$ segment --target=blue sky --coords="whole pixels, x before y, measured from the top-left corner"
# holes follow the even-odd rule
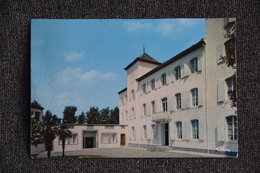
[[[74,19],[70,20],[60,19],[33,19],[31,27],[31,100],[37,100],[44,107],[44,111],[49,110],[62,119],[64,107],[73,105],[79,108],[75,115],[88,111],[91,106],[102,108],[108,107],[113,108],[118,105],[119,99],[117,92],[126,87],[126,71],[123,69],[136,58],[143,53],[143,46],[145,46],[145,52],[160,62],[164,62],[205,37],[205,19],[141,19],[137,20],[131,19],[86,19],[82,20]]]

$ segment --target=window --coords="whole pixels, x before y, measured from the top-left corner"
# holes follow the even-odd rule
[[[103,144],[116,143],[117,143],[117,133],[102,133],[101,136],[101,141]]]
[[[157,136],[157,125],[156,124],[152,124],[153,138],[156,138]]]
[[[135,115],[134,108],[132,108],[132,117],[135,118]]]
[[[164,73],[161,75],[161,79],[162,85],[165,85],[166,83],[166,73]]]
[[[121,114],[122,124],[124,121],[124,116],[122,111]]]
[[[152,113],[155,113],[155,101],[152,101],[151,103],[152,109]]]
[[[234,90],[234,79],[235,78],[231,77],[227,79],[226,80],[227,90],[228,98],[229,100],[234,99],[232,97],[232,93]]]
[[[135,95],[134,90],[131,91],[132,99],[134,100],[135,99]]]
[[[146,92],[146,84],[143,84],[142,87],[142,91],[144,95]]]
[[[181,78],[181,71],[180,66],[178,66],[174,69],[175,71],[175,79],[177,80]]]
[[[176,99],[176,107],[177,109],[181,109],[181,94],[179,93],[175,95]]]
[[[194,73],[198,71],[198,69],[197,58],[194,58],[190,60],[190,65],[191,73]]]
[[[231,140],[237,140],[238,138],[238,132],[237,121],[237,117],[235,116],[231,116],[226,118],[228,129],[228,139]]]
[[[176,122],[177,136],[177,138],[181,139],[182,137],[182,122],[178,121],[180,122]]]
[[[143,132],[144,136],[145,140],[147,137],[147,129],[145,124],[143,127],[143,131],[144,133]]]
[[[40,117],[41,118],[40,116],[40,112],[36,112],[35,110],[35,118],[36,122],[37,122],[41,121]]]
[[[135,138],[135,127],[133,125],[132,130],[132,136],[134,140]]]
[[[198,120],[193,120],[192,122],[191,120],[192,130],[192,139],[199,139],[199,124]]]
[[[162,99],[162,105],[163,111],[167,111],[167,98],[166,97]]]
[[[143,104],[143,114],[145,117],[146,113],[146,104]]]
[[[155,79],[152,79],[151,82],[151,89],[154,90],[155,88]]]
[[[78,143],[78,134],[71,134],[73,135],[69,138],[65,140],[65,144],[68,145],[74,145]],[[63,140],[59,139],[59,145],[62,145],[62,141]]]
[[[128,111],[126,111],[126,121],[128,121]]]
[[[191,90],[192,100],[192,106],[198,106],[198,89],[196,88]]]

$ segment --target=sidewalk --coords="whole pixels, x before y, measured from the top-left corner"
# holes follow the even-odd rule
[[[121,148],[96,148],[86,149],[78,151],[66,151],[66,148],[65,151],[65,155],[68,156],[92,155],[96,155],[105,156],[116,158],[177,158],[198,158],[203,157],[203,158],[207,157],[216,158],[234,158],[234,157],[222,155],[193,152],[180,151],[174,150],[170,150],[162,152],[154,151],[148,151],[147,149],[143,148],[123,147],[119,147]],[[38,154],[37,158],[46,158],[47,156],[47,152],[43,152],[43,153]],[[54,156],[61,156],[63,152],[51,152],[51,157]]]

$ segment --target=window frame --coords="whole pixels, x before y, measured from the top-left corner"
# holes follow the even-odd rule
[[[142,90],[143,94],[146,94],[146,84],[145,82],[142,86]]]
[[[182,122],[180,121],[178,121],[174,124],[176,124],[176,133],[177,131],[176,135],[177,139],[182,139]]]
[[[143,135],[144,139],[147,139],[147,126],[145,125],[143,125]]]
[[[181,79],[181,68],[182,67],[178,66],[174,68],[175,74],[175,79],[177,80]]]
[[[227,137],[228,141],[231,141],[238,140],[238,127],[237,116],[233,115],[231,116],[226,117],[227,131]],[[231,119],[231,121],[228,121],[228,119]],[[231,124],[231,129],[230,127]]]
[[[152,113],[155,113],[155,101],[152,101],[151,104],[152,109]]]
[[[146,116],[147,114],[146,108],[146,104],[144,102],[143,107],[143,116]]]
[[[163,73],[161,76],[161,81],[162,85],[166,85],[167,81],[166,83],[166,73]]]
[[[155,79],[153,79],[150,81],[151,85],[151,90],[155,90]]]
[[[192,134],[192,139],[197,140],[195,139],[199,139],[199,120],[195,119],[193,120],[191,120]]]
[[[190,61],[190,68],[191,74],[198,72],[198,59],[196,56],[194,59],[193,57]]]
[[[194,88],[189,91],[191,91],[191,95],[192,99],[191,101],[192,101],[191,105],[192,103],[192,106],[198,106],[198,88]]]
[[[161,99],[162,103],[162,112],[167,112],[168,110],[168,108],[167,97],[165,97]]]
[[[181,93],[177,93],[176,95],[175,93],[176,103],[176,109],[181,109],[182,108],[181,105]]]
[[[117,133],[115,132],[102,132],[101,135],[101,143],[104,144],[116,144],[117,142]],[[107,142],[104,141],[104,135],[107,135]]]

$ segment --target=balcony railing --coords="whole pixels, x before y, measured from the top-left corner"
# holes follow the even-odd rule
[[[160,112],[152,113],[152,121],[155,122],[170,122],[171,120],[170,116],[170,112],[168,111],[164,111]]]

